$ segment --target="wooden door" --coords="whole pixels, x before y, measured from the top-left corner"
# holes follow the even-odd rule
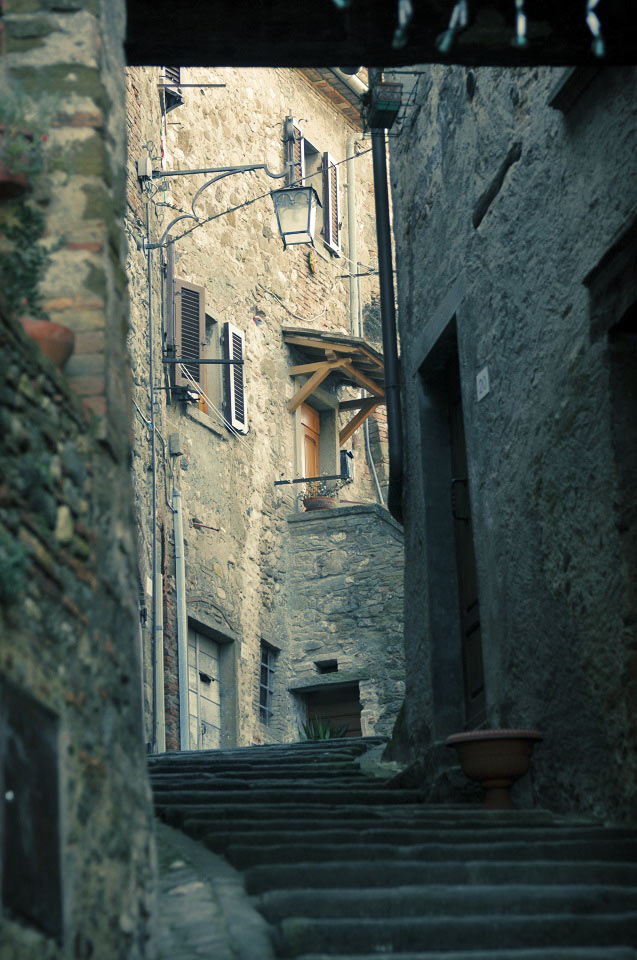
[[[320,473],[319,446],[320,440],[320,414],[313,408],[304,403],[301,408],[302,450],[302,477],[317,477]]]
[[[483,718],[485,710],[485,696],[478,587],[468,482],[468,468],[458,360],[456,355],[450,362],[447,371],[452,470],[450,500],[454,521],[459,593],[462,650],[467,724],[476,726]]]
[[[221,698],[219,660],[219,647],[217,643],[189,628],[188,645],[190,750],[219,749],[221,740]]]

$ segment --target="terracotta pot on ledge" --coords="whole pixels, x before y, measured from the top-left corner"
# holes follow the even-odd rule
[[[324,510],[336,507],[338,503],[338,498],[327,496],[311,496],[303,499],[303,503],[306,511]]]
[[[447,738],[446,745],[456,750],[464,773],[470,779],[480,782],[485,791],[484,806],[490,809],[509,809],[514,808],[510,795],[510,789],[514,782],[528,771],[534,744],[543,740],[542,734],[535,730],[513,729],[498,729],[496,730],[479,730],[456,734]]]
[[[39,319],[24,315],[20,319],[27,336],[35,342],[40,349],[61,371],[73,352],[75,341],[75,336],[72,330],[59,324],[46,320]]]

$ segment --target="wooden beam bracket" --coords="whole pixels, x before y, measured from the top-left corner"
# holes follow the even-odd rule
[[[358,428],[371,414],[382,401],[377,398],[369,398],[364,401],[364,404],[359,411],[346,425],[339,433],[339,445],[342,446],[352,435]]]

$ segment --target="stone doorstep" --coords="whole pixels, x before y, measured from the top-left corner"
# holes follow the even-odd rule
[[[158,906],[159,960],[198,960],[205,955],[214,956],[216,960],[274,960],[267,923],[254,907],[246,892],[241,875],[224,860],[184,834],[164,824],[156,822],[156,833],[159,867]]]

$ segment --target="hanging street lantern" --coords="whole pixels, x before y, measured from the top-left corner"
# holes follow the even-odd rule
[[[317,205],[322,206],[314,187],[306,186],[304,187],[290,187],[277,190],[271,192],[279,230],[285,248],[289,245],[301,243],[313,243]]]

